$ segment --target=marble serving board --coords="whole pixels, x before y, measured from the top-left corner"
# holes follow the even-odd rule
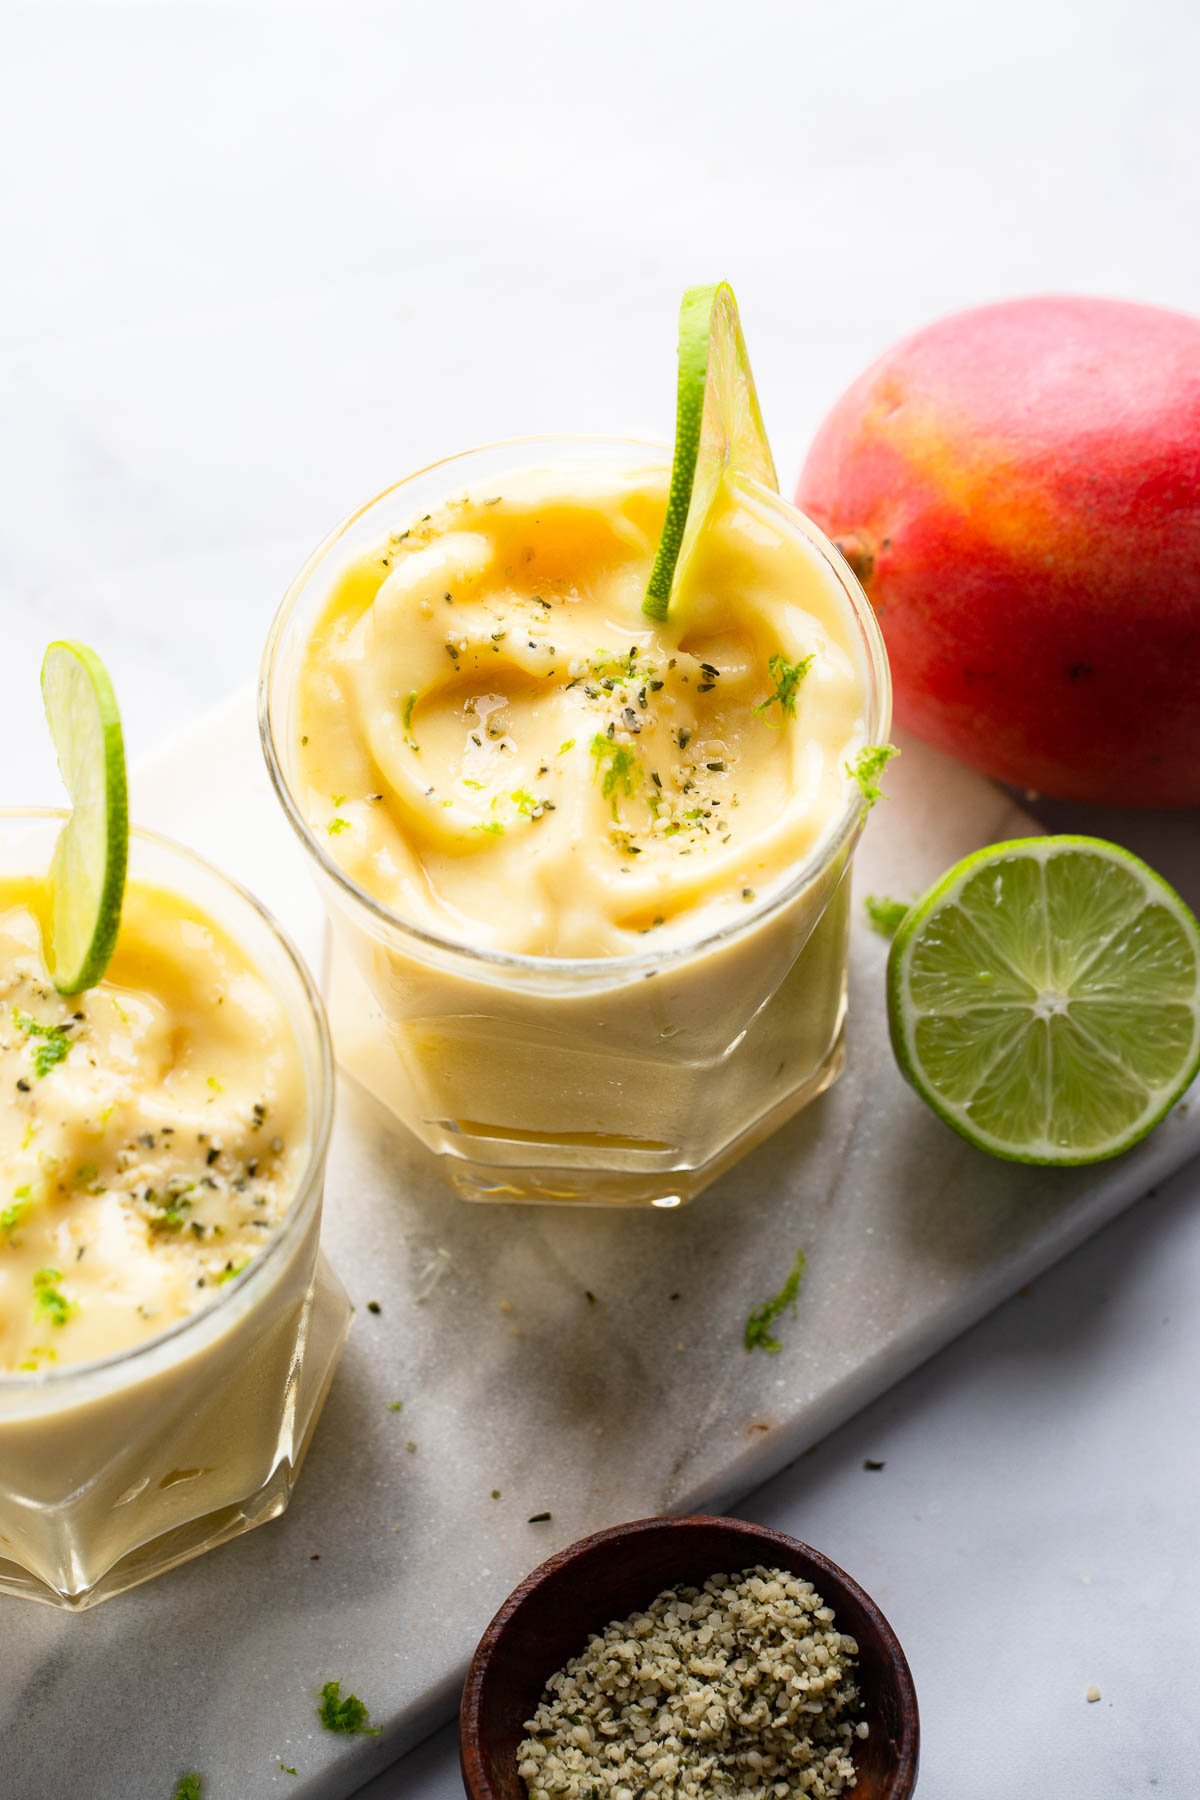
[[[856,901],[847,1071],[835,1088],[681,1212],[562,1211],[467,1205],[451,1195],[426,1157],[357,1088],[343,1082],[329,1173],[324,1242],[359,1312],[292,1506],[283,1519],[81,1617],[0,1598],[0,1800],[169,1800],[181,1772],[200,1771],[206,1800],[343,1800],[450,1712],[475,1638],[512,1585],[551,1550],[596,1527],[656,1511],[729,1506],[1200,1150],[1200,1103],[1195,1092],[1142,1147],[1117,1163],[1075,1173],[1026,1170],[982,1157],[931,1117],[899,1078],[888,1047],[883,1004],[884,943],[867,929]],[[207,852],[263,896],[318,966],[325,951],[321,916],[297,846],[266,787],[248,695],[168,747],[133,780],[135,815]],[[906,744],[857,856],[855,892],[910,897],[969,848],[1036,828],[998,789],[914,744]],[[780,1354],[747,1353],[740,1338],[748,1309],[775,1291],[800,1246],[810,1259],[798,1311],[782,1324]],[[317,1725],[314,1695],[333,1676],[366,1700],[381,1735],[334,1738]]]

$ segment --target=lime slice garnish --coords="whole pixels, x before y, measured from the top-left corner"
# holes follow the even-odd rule
[[[69,995],[98,984],[108,966],[117,940],[128,859],[128,803],[123,738],[116,700],[107,670],[93,651],[77,641],[58,641],[49,646],[42,665],[41,684],[45,709],[61,772],[72,802],[72,811],[57,840],[51,864],[51,972],[57,991]]]
[[[903,1074],[933,1109],[973,1144],[998,1156],[1035,1163],[1080,1164],[1115,1156],[1145,1136],[1182,1094],[1200,1067],[1200,926],[1180,896],[1138,858],[1115,845],[1087,837],[1055,836],[994,845],[960,862],[908,913],[893,942],[888,967],[888,1011],[893,1047]]]
[[[737,470],[776,492],[778,480],[763,424],[733,291],[727,283],[689,288],[684,294],[679,317],[676,437],[668,500],[662,535],[644,599],[644,611],[654,619],[666,619],[672,594],[684,579],[692,551],[727,469]]]

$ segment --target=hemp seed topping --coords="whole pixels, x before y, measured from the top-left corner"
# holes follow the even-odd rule
[[[551,1678],[518,1752],[518,1767],[530,1800],[830,1800],[855,1787],[853,1744],[869,1735],[854,1677],[855,1640],[837,1630],[834,1614],[807,1581],[783,1571],[757,1567],[735,1575],[713,1574],[701,1588],[681,1587],[661,1592],[646,1610],[611,1624]]]

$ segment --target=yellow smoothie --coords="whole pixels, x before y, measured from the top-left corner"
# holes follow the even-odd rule
[[[519,445],[467,454],[387,491],[334,535],[293,586],[269,643],[264,685],[267,754],[285,807],[316,862],[339,946],[332,1019],[340,1058],[445,1164],[467,1198],[676,1205],[837,1075],[844,1008],[849,893],[843,880],[864,813],[849,765],[889,729],[887,668],[870,608],[830,544],[777,495],[742,477],[725,477],[665,622],[648,619],[641,606],[664,516],[668,462],[645,446],[548,440],[541,458]]]
[[[126,892],[118,950],[101,985],[68,999],[56,993],[47,972],[43,941],[50,900],[44,881],[0,880],[0,1081],[9,1101],[0,1116],[0,1372],[94,1360],[154,1336],[214,1299],[263,1247],[287,1210],[308,1151],[304,1082],[298,1049],[279,999],[221,928],[176,894],[134,885]]]
[[[294,756],[306,816],[342,869],[401,918],[476,946],[560,958],[616,955],[719,930],[813,848],[847,802],[847,762],[866,741],[865,687],[852,616],[827,566],[779,522],[771,497],[729,485],[706,529],[697,575],[665,623],[650,621],[640,608],[665,506],[666,472],[654,463],[642,470],[515,471],[496,494],[472,494],[387,539],[344,571],[313,631],[300,677]]]

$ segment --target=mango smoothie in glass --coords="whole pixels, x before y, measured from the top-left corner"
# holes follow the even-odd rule
[[[116,948],[101,980],[80,993],[58,993],[47,966],[52,899],[47,874],[63,814],[15,811],[0,818],[0,1062],[6,1098],[0,1129],[0,1590],[78,1609],[113,1595],[283,1511],[344,1340],[350,1308],[318,1250],[323,1174],[332,1113],[331,1053],[320,1001],[302,964],[257,902],[198,858],[153,834],[133,832]]]
[[[293,583],[269,636],[260,694],[266,761],[284,808],[309,853],[332,918],[339,957],[332,1016],[339,1058],[443,1163],[458,1192],[477,1200],[679,1205],[835,1079],[841,1065],[849,907],[847,871],[866,808],[853,768],[888,733],[890,692],[882,641],[863,592],[831,544],[773,490],[733,471],[722,480],[690,559],[687,584],[662,621],[642,607],[667,505],[670,456],[629,440],[550,439],[501,445],[446,461],[390,488],[334,532]]]

